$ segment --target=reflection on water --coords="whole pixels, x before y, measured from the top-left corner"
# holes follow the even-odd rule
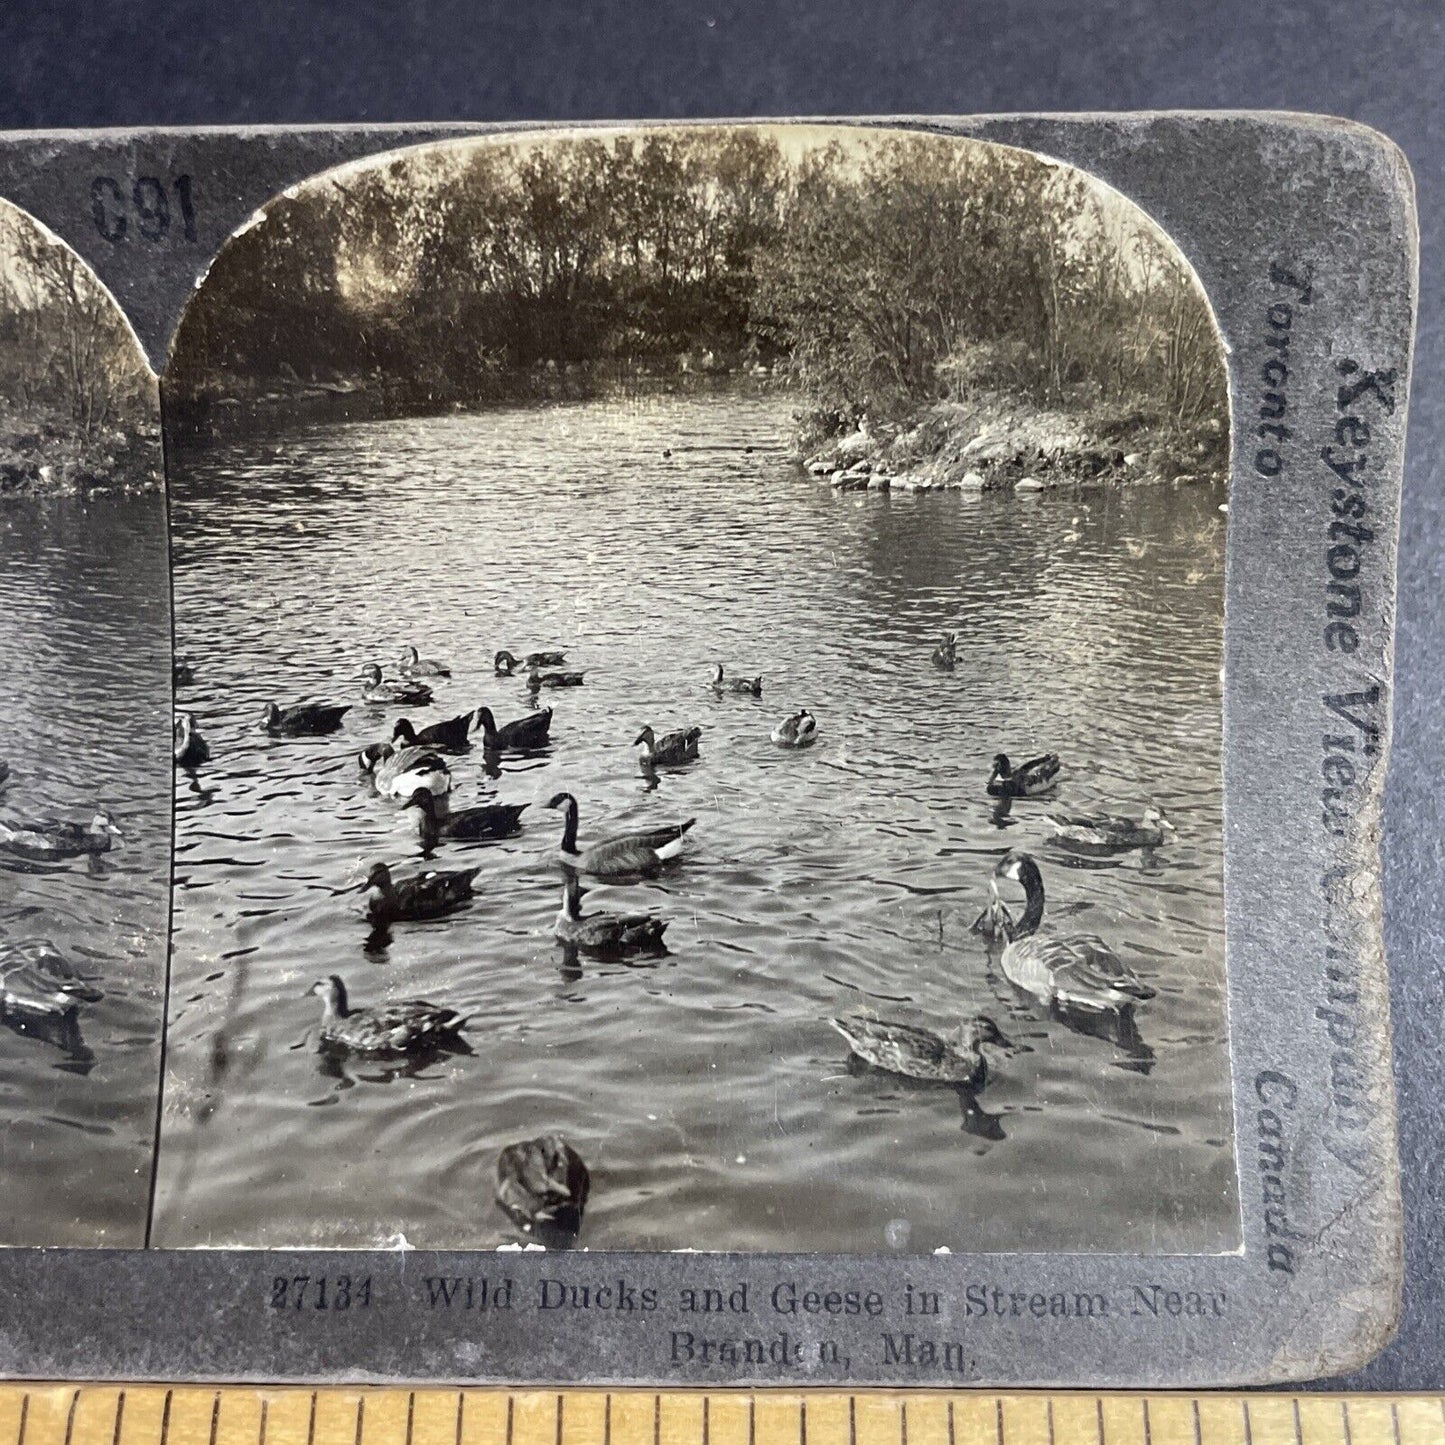
[[[710,396],[319,428],[184,457],[173,480],[178,644],[199,670],[189,697],[214,758],[177,782],[175,957],[156,1242],[167,1245],[349,1245],[490,1246],[518,1236],[490,1199],[498,1149],[555,1129],[579,1149],[594,1180],[581,1242],[591,1248],[1213,1251],[1237,1244],[1222,946],[1220,687],[1224,534],[1216,491],[1165,487],[1012,498],[831,493],[787,464],[785,407]],[[530,802],[519,835],[486,844],[439,843],[431,866],[481,866],[476,898],[454,915],[370,935],[356,888],[373,862],[422,867],[415,814],[378,797],[355,758],[405,714],[420,726],[485,703],[502,724],[533,706],[523,679],[495,676],[492,655],[556,647],[587,685],[542,695],[556,709],[550,748],[534,756],[454,756],[454,805]],[[1079,1027],[1016,996],[971,930],[998,856],[1012,846],[1036,853],[1048,887],[1048,917],[1103,934],[1156,990],[1129,1037]],[[562,817],[540,805],[564,789],[580,799],[582,846],[616,828],[697,820],[682,860],[650,882],[590,886],[585,909],[667,916],[666,955],[603,963],[555,942]],[[984,1010],[1026,1049],[1000,1061],[977,1100],[852,1066],[828,1019],[859,1007],[943,1031]],[[334,972],[364,1001],[421,997],[468,1014],[471,1052],[395,1066],[318,1055],[312,981]],[[453,668],[429,709],[354,708],[330,738],[273,740],[256,725],[265,701],[357,701],[357,670],[412,643]],[[1087,867],[1049,847],[1042,811],[1139,813],[1152,800],[1179,828],[1166,848]],[[993,754],[1048,751],[1066,762],[1057,799],[999,804],[983,792]],[[698,761],[646,773],[631,744],[642,728],[702,727]],[[791,752],[769,742],[770,729],[802,707],[820,719],[816,746]],[[712,689],[715,661],[737,676],[764,675],[762,700]],[[943,630],[959,634],[952,672],[930,662]]]
[[[0,500],[0,650],[7,660],[0,706],[0,754],[12,772],[0,793],[0,818],[9,823],[61,819],[86,824],[99,805],[110,810],[124,833],[108,853],[59,862],[35,860],[0,848],[0,969],[15,965],[16,951],[46,939],[102,994],[55,1018],[6,1007],[0,1043],[0,1238],[4,1244],[140,1246],[144,1241],[157,1101],[169,873],[170,651],[164,498],[145,496]]]

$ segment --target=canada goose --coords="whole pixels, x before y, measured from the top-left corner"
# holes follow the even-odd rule
[[[815,742],[817,735],[817,720],[806,708],[778,723],[770,735],[774,743],[787,748],[803,748]]]
[[[664,863],[683,850],[683,836],[694,820],[689,820],[674,830],[674,836],[666,841],[655,841],[665,829],[611,838],[582,851],[577,847],[578,805],[573,794],[561,792],[554,795],[545,806],[565,809],[564,831],[559,850],[560,862],[574,871],[600,877],[656,877]]]
[[[554,934],[560,940],[590,954],[616,959],[632,953],[655,953],[663,950],[667,920],[651,914],[621,914],[599,911],[583,916],[580,911],[581,891],[575,876],[569,874],[563,886],[562,905],[554,926]]]
[[[1016,923],[1010,922],[999,966],[1007,980],[1045,1005],[1097,1011],[1129,1009],[1137,1002],[1154,997],[1155,990],[1138,979],[1099,936],[1079,933],[1053,933],[1042,930],[1045,899],[1043,879],[1035,859],[1015,849],[999,861],[993,877],[1019,882],[1026,894],[1024,914]]]

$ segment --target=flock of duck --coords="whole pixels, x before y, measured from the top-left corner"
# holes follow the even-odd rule
[[[549,745],[555,709],[547,706],[500,725],[489,707],[481,706],[428,726],[397,715],[387,736],[363,747],[357,763],[376,791],[414,814],[424,859],[446,844],[472,844],[507,838],[520,832],[528,802],[489,802],[459,808],[452,803],[452,765],[479,740],[486,756],[535,754]],[[1015,849],[1000,860],[989,878],[989,902],[973,925],[998,950],[999,970],[1012,985],[1051,1010],[1131,1020],[1134,1007],[1155,993],[1100,936],[1045,926],[1045,886],[1039,862]],[[558,791],[545,805],[560,813],[561,906],[552,931],[565,947],[610,960],[663,952],[668,919],[656,913],[583,912],[584,881],[625,882],[654,878],[681,859],[695,817],[617,833],[583,845],[579,840],[579,802],[571,792]],[[985,1048],[1013,1048],[993,1020],[981,1014],[947,1035],[918,1025],[857,1013],[831,1021],[858,1061],[872,1068],[977,1094],[990,1077]],[[368,1005],[354,1004],[344,979],[332,974],[308,990],[320,1000],[319,1040],[324,1049],[376,1058],[394,1058],[464,1048],[465,1014],[423,998]],[[561,1134],[511,1144],[498,1155],[496,1202],[523,1231],[557,1244],[576,1236],[591,1181],[585,1163]],[[481,866],[402,870],[377,860],[359,885],[373,929],[443,916],[468,903]],[[1173,827],[1159,809],[1150,807],[1142,816],[1043,814],[1054,843],[1096,857],[1160,847]],[[407,647],[393,676],[372,663],[359,676],[362,706],[408,711],[432,705],[436,681],[451,677],[450,668]],[[1063,769],[1057,754],[1044,754],[1016,763],[1000,752],[983,787],[989,796],[1010,801],[1042,798],[1054,794]],[[258,725],[277,740],[336,733],[354,704],[269,702]],[[497,677],[523,675],[534,702],[541,690],[584,686],[585,672],[567,669],[563,652],[499,653],[493,659]],[[632,741],[644,770],[687,767],[700,757],[700,727],[658,732],[646,725]],[[818,718],[805,707],[780,720],[769,735],[780,748],[803,750],[819,740]],[[175,719],[176,765],[193,770],[211,757],[192,713]],[[761,699],[762,677],[730,677],[718,663],[710,676],[715,693]],[[934,666],[950,672],[956,664],[956,637],[949,633],[932,655]],[[1005,879],[1025,894],[1017,917],[999,893]]]
[[[388,736],[364,747],[357,763],[377,792],[414,813],[424,859],[446,844],[475,844],[516,835],[528,802],[452,806],[452,763],[479,738],[486,755],[535,753],[549,744],[555,709],[546,706],[500,725],[489,707],[483,706],[420,728],[407,716],[396,717]],[[1100,936],[1045,926],[1045,879],[1036,857],[1015,848],[1000,860],[989,878],[989,901],[972,926],[998,949],[999,972],[1018,989],[1047,1008],[1131,1022],[1134,1007],[1155,994]],[[561,906],[553,932],[566,947],[611,960],[662,952],[668,919],[654,913],[583,912],[583,879],[617,883],[655,877],[681,857],[695,818],[617,833],[583,846],[579,841],[579,803],[570,792],[556,792],[545,806],[560,813]],[[993,1019],[980,1014],[950,1034],[857,1012],[831,1021],[858,1060],[872,1068],[977,1094],[989,1080],[985,1048],[1013,1048]],[[424,998],[358,1006],[341,977],[332,974],[308,990],[320,1000],[319,1042],[327,1051],[392,1059],[463,1047],[467,1016]],[[591,1183],[585,1163],[562,1136],[553,1133],[506,1147],[497,1158],[496,1202],[522,1230],[555,1243],[576,1234]],[[47,942],[0,943],[0,997],[7,1015],[73,1020],[78,1009],[101,998],[98,988]],[[378,860],[359,886],[372,929],[445,915],[469,901],[481,866],[400,872]],[[30,862],[57,863],[104,854],[122,830],[102,809],[88,821],[0,822],[0,851]],[[1174,829],[1161,810],[1151,807],[1142,816],[1042,814],[1055,843],[1078,853],[1105,856],[1160,847]],[[361,705],[371,709],[415,709],[432,705],[436,681],[450,677],[450,669],[408,647],[391,677],[373,663],[359,674]],[[1055,793],[1063,767],[1052,752],[1016,764],[1000,752],[983,787],[990,797],[1009,800],[1039,799]],[[267,702],[257,725],[278,741],[336,733],[354,704]],[[529,693],[583,686],[585,672],[567,669],[560,651],[502,652],[493,659],[497,677],[524,675]],[[700,727],[658,733],[648,725],[634,739],[643,769],[686,767],[699,758]],[[173,753],[177,767],[192,772],[208,763],[212,753],[191,712],[179,711],[174,722]],[[819,739],[819,720],[805,707],[780,720],[769,736],[781,748],[806,749]],[[710,677],[715,693],[762,698],[762,677],[729,677],[719,663]],[[934,666],[950,672],[956,664],[956,636],[949,632],[932,655]],[[1023,907],[1016,917],[998,888],[1006,879],[1023,889]],[[193,684],[196,670],[184,657],[173,665],[177,690]],[[0,759],[0,787],[10,771]]]

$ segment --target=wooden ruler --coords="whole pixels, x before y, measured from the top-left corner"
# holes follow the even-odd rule
[[[1437,1395],[1013,1392],[698,1392],[397,1389],[26,1385],[0,1383],[0,1445],[501,1445],[1445,1445],[1445,1396]]]

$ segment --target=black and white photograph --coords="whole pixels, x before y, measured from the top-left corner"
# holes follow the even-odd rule
[[[163,790],[170,770],[168,557],[157,382],[121,309],[75,250],[18,207],[0,201],[0,649],[6,661],[0,688],[0,1130],[0,1245],[137,1247],[145,1242],[158,1105],[170,858],[170,813]]]
[[[1230,425],[1224,346],[1199,280],[1167,234],[1109,186],[1047,157],[973,139],[841,126],[711,125],[466,139],[384,154],[293,185],[223,247],[179,323],[164,378],[177,664],[172,971],[153,1242],[164,1247],[482,1248],[533,1242],[601,1250],[1224,1253],[1241,1245],[1231,1100],[1223,912],[1222,667]]]

